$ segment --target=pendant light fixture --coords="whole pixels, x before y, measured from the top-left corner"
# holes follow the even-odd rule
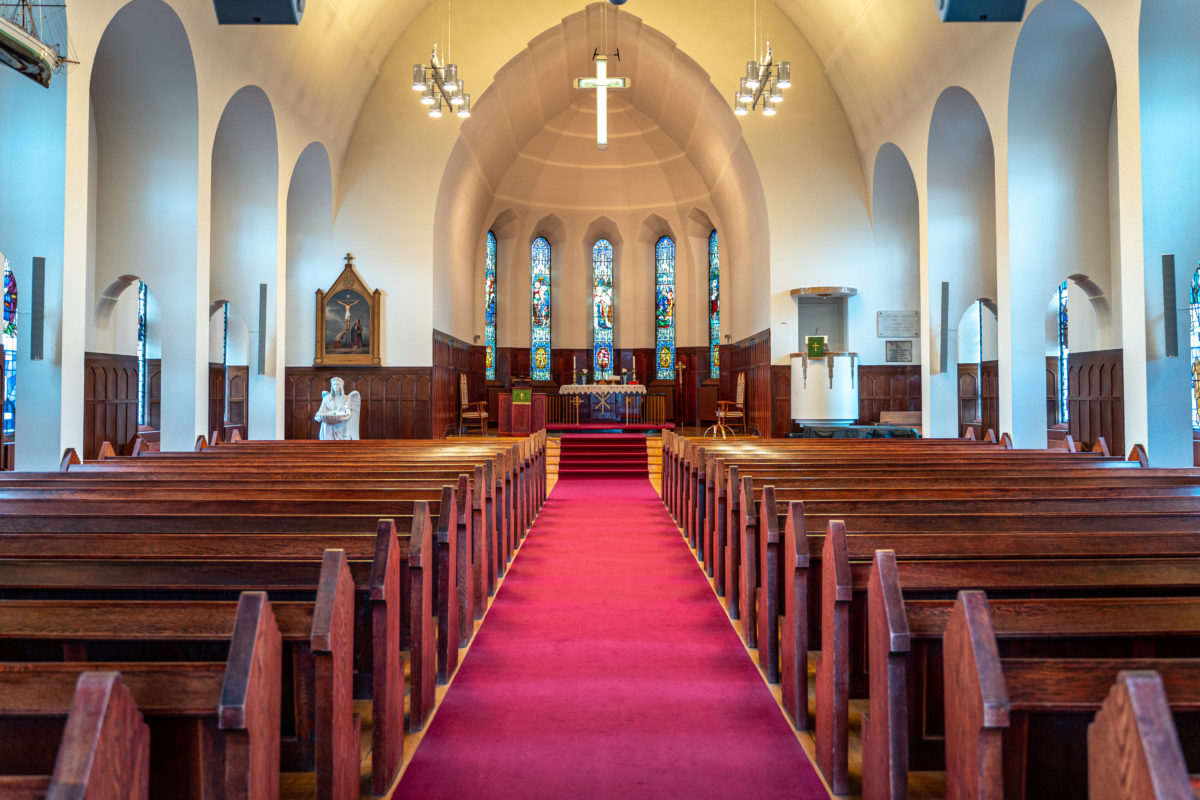
[[[446,64],[438,55],[438,42],[434,41],[429,64],[413,64],[412,89],[421,93],[420,102],[429,107],[428,115],[433,118],[443,117],[443,107],[462,119],[471,115],[471,96],[464,91],[463,81],[459,78],[457,65],[449,62],[450,54],[450,0],[444,0],[446,14],[444,27],[439,26],[444,35]],[[435,12],[441,8],[440,0],[435,8]]]
[[[761,56],[747,62],[745,74],[739,81],[738,89],[735,93],[734,108],[735,115],[744,116],[761,105],[763,116],[773,116],[777,113],[776,104],[783,101],[783,90],[790,87],[790,62],[775,62],[770,43],[765,37],[765,33],[760,37],[761,29],[765,28],[765,9],[761,19],[758,10],[758,0],[754,0],[753,26],[754,30],[753,42],[754,52],[758,54],[760,38],[764,41],[766,50]]]

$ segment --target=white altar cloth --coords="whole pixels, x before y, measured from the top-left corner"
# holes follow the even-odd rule
[[[591,384],[585,385],[570,384],[561,386],[558,391],[562,395],[577,395],[594,394],[606,396],[612,394],[633,394],[642,395],[646,394],[646,387],[641,384]]]

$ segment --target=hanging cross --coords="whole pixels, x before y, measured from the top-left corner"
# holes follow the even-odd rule
[[[575,78],[574,85],[576,89],[595,89],[597,104],[597,150],[607,150],[607,89],[628,89],[631,85],[630,79],[625,77],[611,78],[607,77],[607,56],[597,55],[594,59],[596,63],[596,77]]]

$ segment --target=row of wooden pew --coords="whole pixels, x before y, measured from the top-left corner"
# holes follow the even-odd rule
[[[94,778],[140,770],[154,797],[279,797],[282,773],[309,773],[318,798],[351,798],[360,796],[361,724],[353,700],[370,700],[371,793],[384,794],[402,766],[404,730],[421,730],[433,706],[436,684],[447,682],[545,496],[545,434],[521,439],[482,439],[429,442],[243,442],[199,447],[197,453],[142,452],[125,458],[104,447],[98,460],[83,462],[68,451],[61,472],[0,474],[0,741],[0,775],[39,775],[32,785],[42,786],[52,772],[67,710],[84,689],[83,671],[105,674],[110,696],[126,692],[149,724],[148,762],[140,739],[120,732],[92,744],[96,754],[124,747],[128,765],[92,761]],[[128,776],[91,795],[87,797],[125,797],[134,783]],[[1,794],[26,778],[0,778]]]
[[[1130,725],[1132,695],[1146,696],[1147,670],[1158,672],[1182,734],[1142,740],[1154,766],[1165,748],[1200,770],[1200,706],[1200,524],[1200,470],[1151,468],[1140,446],[1126,459],[1095,453],[1013,449],[1007,444],[959,440],[787,441],[689,439],[668,433],[664,442],[663,497],[769,680],[780,684],[784,708],[798,729],[813,729],[818,766],[835,794],[851,792],[849,761],[850,701],[869,700],[862,721],[862,794],[869,798],[907,798],[910,771],[945,771],[947,797],[1050,798],[1089,796],[1095,798],[1176,797],[1144,792],[1128,732],[1104,733],[1104,725]],[[1090,779],[1085,730],[1114,686],[1111,705],[1092,729],[1093,746],[1124,747],[1123,760],[1094,759]],[[808,684],[809,660],[816,662],[815,698]],[[1099,780],[1097,769],[1121,771]]]

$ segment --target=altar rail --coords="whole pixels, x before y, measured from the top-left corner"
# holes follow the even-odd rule
[[[648,394],[641,396],[642,403],[630,402],[621,421],[627,424],[638,424],[661,425],[666,423],[666,394]],[[553,424],[579,424],[578,407],[571,402],[576,396],[553,394],[546,394],[546,422]],[[638,396],[628,395],[624,398],[631,399]]]

